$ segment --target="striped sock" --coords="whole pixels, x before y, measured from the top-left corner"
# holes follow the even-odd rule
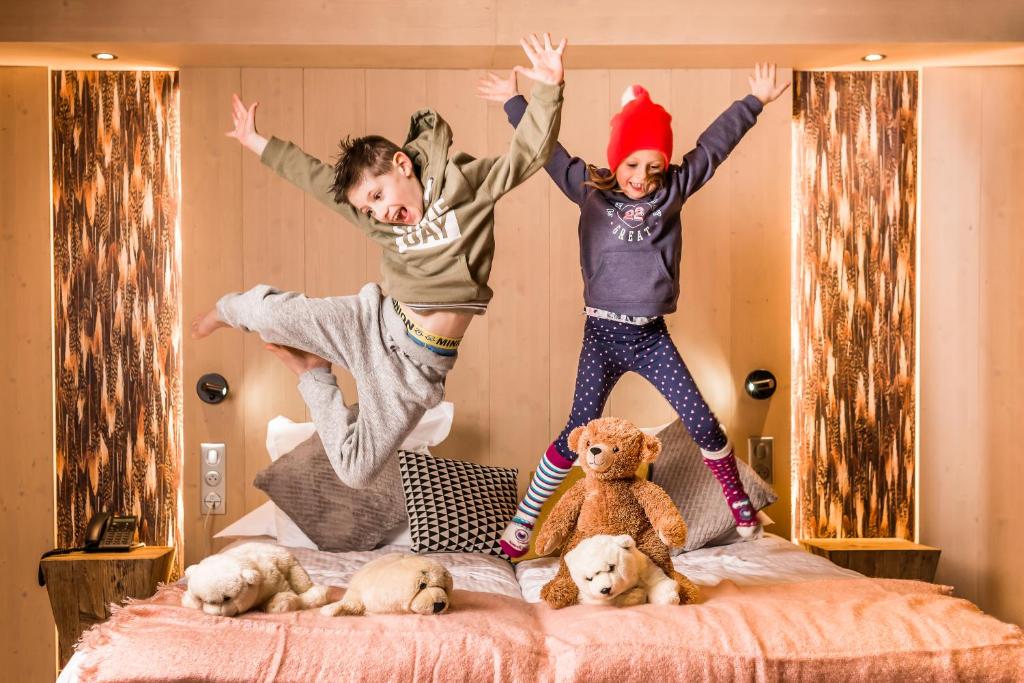
[[[752,533],[759,524],[755,511],[740,479],[732,446],[728,445],[716,453],[703,452],[705,464],[715,476],[721,487],[738,530],[743,536]]]
[[[572,462],[561,455],[552,443],[542,458],[524,498],[519,504],[515,515],[503,533],[499,543],[503,551],[511,558],[520,557],[528,551],[533,528],[544,504],[554,493],[565,478],[572,467]]]

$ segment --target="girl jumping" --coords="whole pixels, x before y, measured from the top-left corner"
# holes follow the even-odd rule
[[[599,168],[571,155],[558,144],[545,169],[564,194],[580,207],[579,235],[586,318],[572,410],[565,428],[544,453],[525,497],[500,541],[505,554],[514,558],[525,554],[541,506],[563,481],[577,456],[566,444],[571,430],[600,416],[611,391],[624,372],[634,371],[652,383],[670,403],[703,453],[704,461],[720,484],[740,533],[749,537],[760,523],[739,478],[732,445],[702,396],[668,332],[664,316],[676,311],[682,245],[680,211],[687,198],[703,186],[753,125],[765,105],[779,97],[789,85],[776,86],[775,65],[758,65],[749,79],[751,93],[725,110],[698,139],[695,148],[684,156],[679,165],[671,164],[672,144],[671,116],[640,86],[630,86],[623,97],[621,111],[613,117],[607,152],[608,168]],[[482,97],[502,103],[513,127],[519,124],[528,102],[518,93],[515,70],[507,79],[491,74],[481,80],[478,90]]]

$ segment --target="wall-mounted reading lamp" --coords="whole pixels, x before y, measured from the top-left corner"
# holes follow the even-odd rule
[[[770,371],[762,369],[758,369],[749,373],[744,384],[747,393],[754,399],[763,400],[770,398],[774,393],[777,386],[777,382],[775,377]]]
[[[225,378],[221,375],[217,373],[209,373],[203,375],[197,383],[196,390],[201,400],[209,404],[217,404],[223,401],[227,396],[229,392],[229,387]]]

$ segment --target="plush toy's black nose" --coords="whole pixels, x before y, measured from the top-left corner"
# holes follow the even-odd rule
[[[600,453],[602,449],[599,447],[592,447],[589,449],[592,454],[596,455]]]
[[[609,587],[605,587],[600,590],[601,593],[606,595],[611,593],[611,588]]]
[[[439,613],[445,609],[446,603],[442,601],[433,603],[433,610],[434,614]]]

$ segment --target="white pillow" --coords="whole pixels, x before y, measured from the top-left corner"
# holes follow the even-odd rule
[[[673,420],[662,425],[654,427],[638,427],[639,430],[645,434],[652,436],[655,436],[662,431],[672,424],[675,420]]]
[[[215,534],[216,538],[248,537],[263,536],[277,538],[277,527],[274,512],[276,507],[272,502],[268,501],[245,515]]]
[[[454,414],[454,404],[444,400],[437,406],[427,411],[406,439],[400,444],[400,449],[417,452],[422,452],[442,442],[450,432]],[[315,430],[313,422],[297,423],[284,416],[277,416],[268,423],[266,448],[273,462],[311,437]]]
[[[454,404],[444,400],[438,405],[428,410],[410,434],[400,445],[400,449],[415,452],[428,452],[429,447],[438,445],[449,435],[454,415]]]

